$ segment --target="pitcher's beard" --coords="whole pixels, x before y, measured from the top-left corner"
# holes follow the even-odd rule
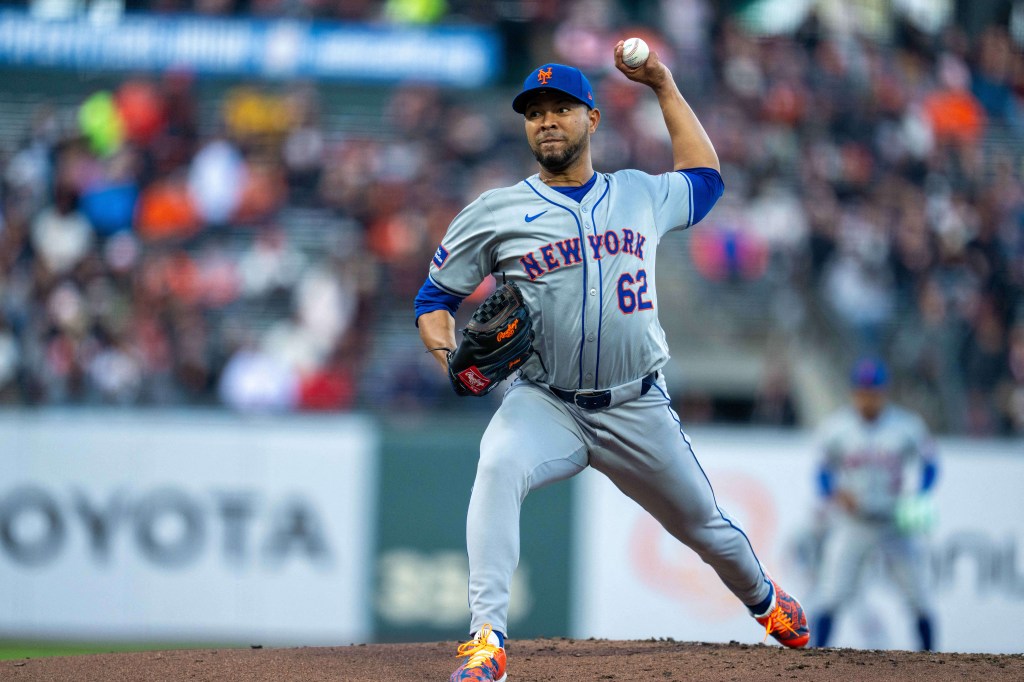
[[[567,145],[562,151],[545,153],[539,149],[534,149],[534,155],[539,164],[547,171],[553,173],[559,173],[565,171],[575,163],[580,157],[583,151],[586,138],[582,138],[573,144]]]

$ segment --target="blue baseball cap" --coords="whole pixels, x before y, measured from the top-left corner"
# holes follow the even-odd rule
[[[858,388],[875,389],[885,387],[888,383],[888,372],[886,366],[880,359],[868,357],[858,360],[854,366],[851,376],[851,383]]]
[[[525,79],[522,91],[513,99],[512,107],[517,113],[524,114],[529,96],[550,91],[556,91],[564,93],[593,109],[595,105],[593,90],[588,80],[580,70],[573,67],[559,64],[549,63],[541,66],[536,69]]]

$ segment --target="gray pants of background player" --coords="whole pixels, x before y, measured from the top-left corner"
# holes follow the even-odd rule
[[[769,595],[769,583],[745,533],[716,504],[713,492],[669,403],[662,378],[645,396],[611,408],[591,412],[566,403],[544,388],[521,379],[513,382],[482,438],[480,458],[468,512],[467,537],[470,577],[471,634],[486,624],[507,635],[507,617],[512,576],[520,557],[520,507],[529,491],[575,475],[590,465],[608,477],[619,489],[642,506],[676,538],[690,547],[717,572],[726,586],[746,605],[758,604]]]
[[[900,532],[894,522],[865,520],[844,515],[837,517],[826,538],[820,576],[819,609],[826,613],[844,607],[857,593],[867,561],[876,550],[881,553],[889,571],[910,609],[916,614],[924,614],[928,608],[923,542],[920,538]]]

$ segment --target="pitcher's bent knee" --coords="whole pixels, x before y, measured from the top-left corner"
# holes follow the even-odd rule
[[[525,490],[529,484],[529,471],[522,461],[517,459],[513,456],[504,455],[493,451],[489,452],[485,451],[481,455],[477,468],[474,488]]]

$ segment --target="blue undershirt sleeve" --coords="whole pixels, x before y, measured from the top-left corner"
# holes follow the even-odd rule
[[[463,298],[447,292],[439,288],[428,276],[418,292],[414,301],[416,323],[418,327],[418,319],[421,315],[438,310],[447,310],[454,316],[463,299]]]
[[[818,485],[820,494],[826,498],[831,497],[834,491],[834,485],[833,476],[831,470],[826,467],[822,467],[818,473]]]
[[[694,225],[704,218],[712,209],[724,192],[724,181],[718,170],[706,167],[697,167],[678,171],[689,179],[692,189],[692,197],[693,213],[690,225]]]
[[[925,460],[922,470],[921,492],[929,492],[934,485],[938,474],[938,466],[936,460],[931,458]]]

